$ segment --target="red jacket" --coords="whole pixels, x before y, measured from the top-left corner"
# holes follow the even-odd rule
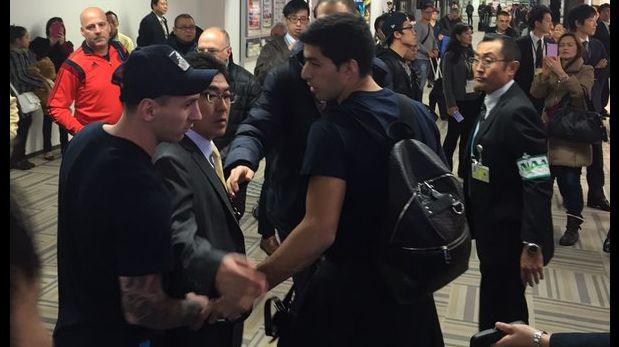
[[[112,75],[115,70],[127,57],[126,51],[118,42],[110,42],[108,56],[99,56],[84,42],[81,47],[68,57],[58,72],[54,87],[51,92],[48,101],[48,112],[56,122],[73,134],[81,130],[84,126],[94,122],[102,122],[110,124],[115,124],[121,116],[123,108],[119,98],[120,94],[120,87],[112,83]],[[75,114],[71,113],[70,106],[74,103]]]

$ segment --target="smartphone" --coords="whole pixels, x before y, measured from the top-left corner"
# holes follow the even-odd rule
[[[58,22],[55,22],[51,25],[50,30],[50,36],[53,37],[59,37],[62,31],[63,27],[62,23]]]
[[[557,57],[558,55],[558,44],[554,43],[547,43],[546,48],[546,55],[552,57]]]
[[[495,328],[480,331],[471,337],[470,343],[470,347],[488,347],[493,344],[499,341],[503,337],[505,336],[505,333]],[[521,321],[516,321],[509,324],[526,324],[525,322]]]

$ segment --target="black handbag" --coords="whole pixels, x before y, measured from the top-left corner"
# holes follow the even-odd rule
[[[547,131],[548,136],[572,142],[588,143],[591,144],[600,143],[605,137],[606,130],[603,124],[602,117],[599,113],[595,112],[591,101],[583,87],[586,109],[580,109],[569,105],[570,99],[569,93],[565,95],[559,104],[559,108],[553,112],[547,111],[550,119],[548,124]]]

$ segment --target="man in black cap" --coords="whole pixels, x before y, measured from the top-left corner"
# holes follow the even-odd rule
[[[172,205],[170,195],[155,170],[151,160],[158,142],[178,142],[201,116],[198,106],[199,95],[211,82],[217,71],[191,68],[178,52],[164,44],[135,49],[126,62],[115,71],[112,82],[121,86],[120,98],[125,112],[116,124],[91,123],[73,138],[63,158],[60,170],[58,200],[58,255],[59,313],[53,339],[57,346],[139,346],[151,339],[152,329],[168,329],[183,326],[199,328],[209,314],[208,297],[189,293],[182,299],[171,299],[162,289],[161,274],[171,270],[172,258],[170,242]]]
[[[387,15],[382,25],[382,29],[385,39],[386,48],[377,54],[377,57],[383,60],[390,70],[393,81],[393,90],[398,93],[404,94],[413,99],[421,102],[422,94],[415,72],[411,69],[410,60],[406,59],[412,55],[406,53],[417,48],[417,40],[413,25],[405,14],[401,12],[392,12]]]

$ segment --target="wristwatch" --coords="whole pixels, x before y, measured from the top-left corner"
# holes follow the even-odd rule
[[[537,255],[541,250],[541,246],[537,245],[539,244],[523,241],[524,246],[527,250],[528,253],[532,255]]]
[[[547,334],[547,332],[539,330],[536,330],[533,335],[533,345],[539,347],[541,343],[541,339],[544,334]]]

